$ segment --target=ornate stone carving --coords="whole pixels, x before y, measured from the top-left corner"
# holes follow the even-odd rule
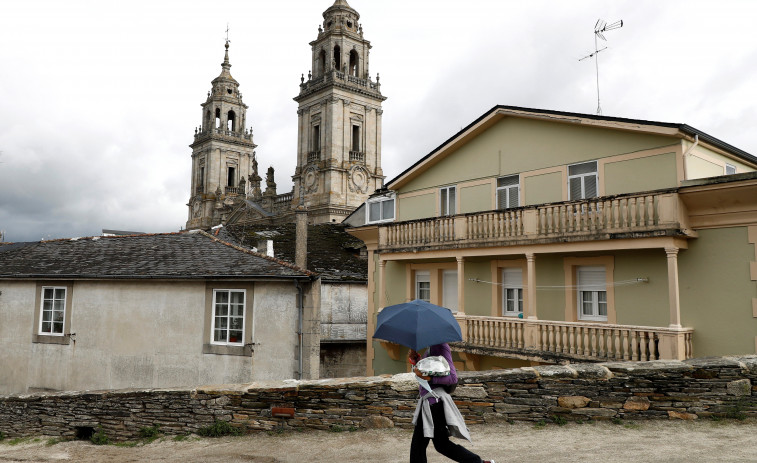
[[[309,166],[305,171],[303,177],[303,181],[305,193],[312,193],[318,191],[319,175],[318,170],[313,166]]]
[[[367,170],[362,166],[353,166],[350,170],[349,180],[348,184],[350,191],[360,193],[368,193],[368,184],[369,174]]]

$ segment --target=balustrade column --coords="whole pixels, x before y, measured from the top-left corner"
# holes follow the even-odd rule
[[[673,247],[665,249],[667,260],[669,301],[670,317],[670,328],[681,328],[680,301],[678,266],[677,256],[680,249]]]

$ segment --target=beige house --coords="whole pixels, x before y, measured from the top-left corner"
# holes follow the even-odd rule
[[[69,390],[170,387],[203,384],[240,383],[271,379],[318,378],[320,282],[313,273],[283,261],[233,245],[203,231],[168,234],[98,237],[0,244],[0,394]]]
[[[464,342],[453,347],[462,368],[487,369],[576,360],[682,359],[701,356],[755,353],[757,338],[757,178],[755,157],[687,125],[502,106],[496,106],[390,181],[346,221],[355,227],[350,232],[367,243],[369,254],[368,334],[374,331],[376,313],[386,306],[418,298],[449,307],[455,311],[464,331]],[[407,367],[401,347],[369,340],[367,344],[367,373],[403,372]]]

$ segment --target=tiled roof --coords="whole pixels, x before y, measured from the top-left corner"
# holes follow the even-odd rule
[[[118,279],[163,278],[174,279],[209,278],[307,278],[315,275],[287,262],[265,256],[223,241],[204,232],[185,232],[181,233],[79,238],[0,245],[0,279],[33,278],[95,278]]]
[[[364,247],[363,242],[345,232],[345,225],[337,224],[308,225],[307,267],[311,271],[319,274],[325,281],[352,281],[363,282],[367,281],[367,259],[360,256],[360,249]],[[257,247],[259,242],[266,239],[273,240],[274,256],[291,263],[295,262],[296,232],[295,223],[274,225],[232,225],[224,227],[220,230],[218,236],[223,239],[236,242],[245,247]]]

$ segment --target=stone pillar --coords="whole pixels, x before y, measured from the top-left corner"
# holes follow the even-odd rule
[[[526,311],[525,318],[534,320],[538,319],[536,305],[536,290],[535,267],[535,253],[526,253],[527,265],[527,289],[528,301],[525,308]]]
[[[681,328],[680,301],[679,285],[677,256],[679,251],[677,247],[664,248],[667,256],[668,289],[669,295],[670,325],[671,328]]]
[[[321,328],[320,324],[321,288],[321,280],[317,279],[309,284],[304,285],[302,332],[302,370],[301,375],[302,379],[319,379],[320,375],[320,346]]]
[[[386,294],[385,277],[385,273],[386,261],[379,258],[379,288],[378,286],[379,294],[379,308],[377,313],[381,311],[386,305]]]
[[[456,257],[457,265],[458,278],[457,278],[458,314],[463,315],[465,314],[465,310],[464,303],[465,299],[464,294],[465,283],[464,260],[463,256]]]
[[[296,223],[296,232],[295,255],[295,265],[303,269],[307,269],[307,247],[308,231],[307,222],[308,212],[303,206],[299,206],[295,209]]]

